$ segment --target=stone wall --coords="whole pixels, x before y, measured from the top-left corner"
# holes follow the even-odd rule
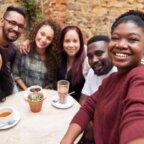
[[[144,0],[39,0],[38,2],[42,9],[43,13],[46,17],[54,19],[62,25],[60,26],[71,25],[76,25],[80,27],[84,35],[85,41],[93,35],[96,34],[109,34],[110,30],[111,24],[115,18],[116,17],[122,13],[130,9],[136,9],[143,10],[144,12]],[[23,1],[13,0],[0,0],[0,16],[9,3],[10,4],[19,4]]]

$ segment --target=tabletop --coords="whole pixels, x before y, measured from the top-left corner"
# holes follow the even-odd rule
[[[56,94],[57,96],[57,91],[51,90],[44,90],[44,94],[45,93],[47,97],[44,101],[42,109],[40,112],[36,113],[31,112],[28,104],[26,100],[24,99],[25,91],[19,92],[15,94],[8,96],[5,102],[4,103],[0,103],[0,107],[5,106],[10,106],[17,110],[20,114],[20,121],[13,127],[8,129],[0,130],[0,144],[59,144],[67,129],[71,120],[75,114],[79,109],[80,106],[78,102],[74,100],[74,105],[71,107],[67,109],[60,109],[53,107],[51,103],[52,99]]]

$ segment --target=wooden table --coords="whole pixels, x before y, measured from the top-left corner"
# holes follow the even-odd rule
[[[75,114],[79,109],[80,105],[74,100],[74,105],[71,107],[67,109],[60,109],[56,108],[51,105],[51,101],[56,94],[57,96],[57,91],[51,90],[44,90],[47,96],[43,104],[42,111],[38,113],[32,113],[27,102],[24,98],[25,93],[24,91],[8,96],[5,102],[4,103],[0,103],[0,107],[5,106],[10,106],[14,107],[17,111],[19,111],[21,117],[19,123],[18,121],[17,125],[9,129],[1,130],[0,131],[0,144],[59,144],[68,127],[71,120]]]

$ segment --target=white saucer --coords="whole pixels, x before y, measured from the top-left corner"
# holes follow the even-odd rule
[[[72,97],[70,96],[67,97],[67,102],[65,104],[61,104],[58,99],[58,96],[56,96],[56,97],[52,99],[51,103],[54,107],[62,109],[66,109],[72,107],[74,103],[74,101]]]
[[[10,119],[10,121],[13,120],[15,120],[15,122],[11,124],[0,127],[0,130],[6,129],[10,128],[14,126],[19,122],[20,118],[20,114],[17,110],[13,108],[14,114],[13,119]],[[0,125],[1,125],[1,124],[0,123]]]
[[[26,89],[25,91],[24,98],[26,101],[29,93]],[[46,93],[43,89],[42,92],[44,96],[44,100],[47,96]]]

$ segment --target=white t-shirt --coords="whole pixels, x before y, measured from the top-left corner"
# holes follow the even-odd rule
[[[84,86],[82,90],[82,94],[90,96],[91,95],[98,90],[98,88],[101,84],[103,79],[105,78],[112,73],[117,71],[117,68],[113,66],[113,67],[110,72],[104,75],[99,76],[95,74],[92,68],[90,69],[87,75],[86,80]]]

